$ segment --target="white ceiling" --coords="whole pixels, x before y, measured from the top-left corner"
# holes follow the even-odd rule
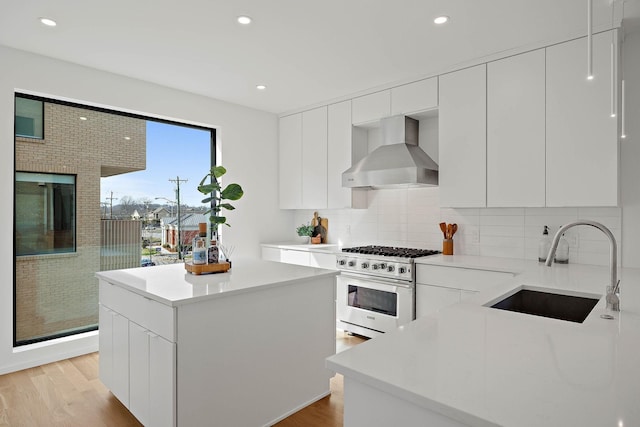
[[[524,46],[533,47],[586,34],[586,0],[182,0],[112,0],[99,2],[90,0],[2,0],[0,7],[0,44],[275,113],[286,112],[393,83],[400,83],[448,70],[460,64]],[[610,29],[612,21],[612,0],[593,0],[594,30]],[[637,21],[640,0],[625,0],[623,25]],[[435,26],[432,19],[442,13],[452,18],[445,26]],[[59,26],[50,29],[39,23],[38,17],[54,18]],[[623,0],[614,0],[613,5],[617,22],[623,15]],[[237,15],[250,15],[255,21],[244,27],[236,22]],[[256,91],[256,84],[267,84],[267,91]]]

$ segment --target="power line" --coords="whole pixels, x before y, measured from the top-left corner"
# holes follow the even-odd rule
[[[113,200],[117,200],[118,198],[113,197],[113,191],[110,192],[110,197],[106,197],[107,200],[109,200],[110,210],[110,219],[113,219],[113,215],[112,211],[113,205]]]

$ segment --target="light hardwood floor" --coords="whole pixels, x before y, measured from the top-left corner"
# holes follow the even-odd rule
[[[0,376],[0,426],[25,427],[125,427],[141,425],[131,414],[106,388],[98,378],[98,352]],[[331,381],[331,394],[276,424],[279,427],[342,427],[343,403],[343,384],[341,375],[336,375]],[[341,351],[365,341],[362,337],[350,336],[339,331],[336,338],[337,351]]]

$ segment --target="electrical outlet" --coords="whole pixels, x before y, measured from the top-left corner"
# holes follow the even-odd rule
[[[472,244],[478,244],[480,243],[480,239],[479,230],[473,230],[470,234],[471,245]]]
[[[351,234],[351,227],[350,225],[346,225],[346,234],[349,235]]]

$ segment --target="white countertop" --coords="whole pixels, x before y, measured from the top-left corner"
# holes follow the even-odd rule
[[[561,293],[603,295],[609,276],[609,268],[573,264],[548,267],[532,261],[465,256],[433,256],[418,261],[423,263],[465,268],[481,268],[522,273],[509,282],[481,292],[471,300],[441,310],[437,314],[419,319],[393,333],[386,334],[328,359],[328,367],[354,379],[470,425],[531,426],[640,426],[640,285],[640,269],[619,269],[621,281],[621,310],[612,321],[601,319],[599,315],[606,312],[603,297],[582,324],[494,309],[485,306],[521,286],[562,289]]]
[[[182,263],[167,265],[98,272],[96,277],[167,305],[176,306],[195,302],[207,299],[223,297],[256,290],[261,288],[286,285],[294,282],[323,277],[329,277],[337,275],[337,271],[252,259],[234,259],[232,268],[226,273],[195,275],[188,273]]]

